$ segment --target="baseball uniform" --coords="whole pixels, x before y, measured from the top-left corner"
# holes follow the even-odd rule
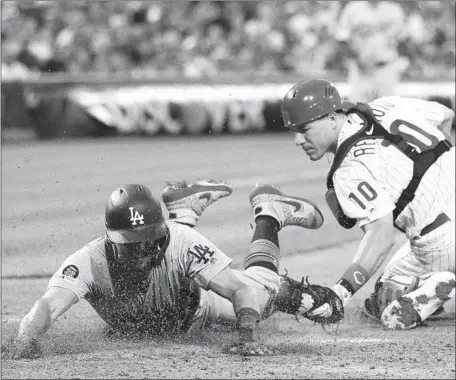
[[[392,259],[386,268],[382,277],[386,278],[396,275],[418,276],[424,281],[434,272],[448,271],[455,273],[455,237],[454,233],[455,203],[455,162],[454,147],[448,150],[428,170],[420,182],[414,198],[397,217],[396,224],[405,231],[408,241]],[[336,194],[342,208],[347,216],[357,219],[360,227],[388,215],[395,209],[395,203],[412,178],[414,163],[392,144],[385,144],[384,139],[373,139],[357,144],[351,149],[334,175],[334,183]],[[419,152],[433,147],[445,138],[442,132],[436,128],[444,118],[443,106],[437,103],[415,99],[392,96],[377,99],[369,104],[378,120],[387,131],[400,134]],[[339,135],[338,146],[345,140],[363,127],[361,119],[355,114],[350,114]],[[429,233],[424,233],[429,225],[443,216],[445,222]]]
[[[86,299],[105,322],[114,328],[124,329],[129,327],[150,329],[155,332],[169,333],[192,330],[221,319],[232,321],[237,321],[231,302],[207,290],[209,283],[218,273],[231,264],[232,260],[228,257],[209,240],[190,227],[175,222],[167,221],[170,232],[170,242],[160,265],[152,268],[145,276],[124,270],[112,260],[108,259],[109,244],[104,236],[97,238],[67,258],[49,281],[48,288],[55,286],[68,289],[75,293],[78,299]],[[280,283],[279,276],[266,268],[253,268],[244,272],[235,271],[239,278],[251,286],[253,292],[262,306],[263,311],[271,297],[270,288],[277,290]]]

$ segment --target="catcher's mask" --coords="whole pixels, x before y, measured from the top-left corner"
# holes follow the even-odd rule
[[[106,205],[105,216],[105,221],[107,237],[112,246],[115,259],[120,262],[127,263],[135,269],[141,270],[151,266],[159,265],[163,259],[169,240],[169,231],[162,213],[161,204],[146,186],[135,184],[129,184],[115,190],[111,195]]]

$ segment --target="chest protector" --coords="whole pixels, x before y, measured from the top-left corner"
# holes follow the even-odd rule
[[[392,134],[385,129],[376,118],[368,104],[364,103],[358,103],[347,111],[347,115],[353,113],[357,114],[364,121],[364,127],[359,131],[342,143],[337,151],[332,165],[327,177],[327,185],[326,202],[340,225],[346,229],[350,229],[356,225],[357,220],[346,215],[338,202],[334,188],[333,177],[335,171],[339,168],[345,157],[354,145],[363,140],[378,139],[384,139],[382,145],[387,146],[391,144],[395,145],[400,151],[413,161],[413,175],[407,187],[404,189],[396,203],[396,207],[393,212],[393,218],[395,227],[403,232],[405,231],[396,225],[395,220],[409,203],[414,199],[416,191],[422,178],[431,165],[444,153],[452,148],[452,144],[447,140],[442,140],[434,147],[420,153],[403,138],[399,135]],[[372,134],[365,134],[372,128]]]

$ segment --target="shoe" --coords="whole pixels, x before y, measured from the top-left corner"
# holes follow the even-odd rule
[[[374,287],[374,292],[370,294],[370,296],[364,300],[364,306],[361,311],[361,314],[370,319],[374,321],[380,322],[381,316],[381,312],[378,301],[378,295],[381,290],[383,286],[383,282],[381,280],[383,273],[377,278]]]
[[[376,305],[375,300],[376,299],[371,296],[372,297],[365,299],[363,308],[361,311],[362,315],[363,315],[372,320],[378,322],[380,322],[381,315],[378,308],[378,305]]]
[[[445,312],[445,310],[443,306],[441,306],[433,313],[432,313],[430,317],[438,316],[439,315]]]
[[[408,330],[416,327],[422,324],[422,321],[420,316],[413,306],[413,301],[406,297],[402,297],[390,303],[384,311],[381,316],[382,325],[387,329],[398,330]]]
[[[270,185],[257,185],[250,191],[249,199],[252,206],[254,218],[261,216],[269,216],[274,218],[279,224],[281,228],[288,226],[297,226],[312,229],[317,229],[321,227],[324,221],[322,213],[315,204],[303,198],[285,195],[282,192]]]
[[[207,180],[199,180],[190,184],[185,181],[168,182],[162,192],[162,198],[165,205],[171,216],[171,213],[180,214],[195,214],[198,218],[207,207],[219,199],[228,196],[232,193],[233,188],[223,181]]]

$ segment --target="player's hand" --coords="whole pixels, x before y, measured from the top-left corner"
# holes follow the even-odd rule
[[[314,310],[307,312],[304,316],[309,319],[315,322],[325,324],[330,323],[330,324],[339,322],[344,316],[344,305],[346,301],[350,298],[348,293],[345,288],[340,285],[335,285],[326,295],[325,299],[325,303]]]
[[[333,307],[332,305],[328,303],[324,303],[324,304],[317,308],[311,312],[308,313],[308,315],[315,316],[320,316],[324,318],[330,318],[333,313]],[[339,298],[342,302],[344,306],[346,301],[347,299],[348,301],[348,296],[346,291],[344,292],[345,288],[344,288],[340,285],[336,285],[331,288]]]
[[[333,309],[330,304],[326,303],[312,311],[307,313],[307,316],[316,317],[326,318],[330,318],[332,316],[333,310]]]
[[[228,350],[229,355],[230,354],[244,356],[262,356],[274,354],[273,350],[265,345],[258,342],[247,342],[245,343],[236,343],[230,346]]]
[[[13,337],[8,340],[1,348],[1,355],[2,359],[12,359],[16,360],[21,359],[36,359],[42,357],[42,352],[37,340],[36,339]]]

